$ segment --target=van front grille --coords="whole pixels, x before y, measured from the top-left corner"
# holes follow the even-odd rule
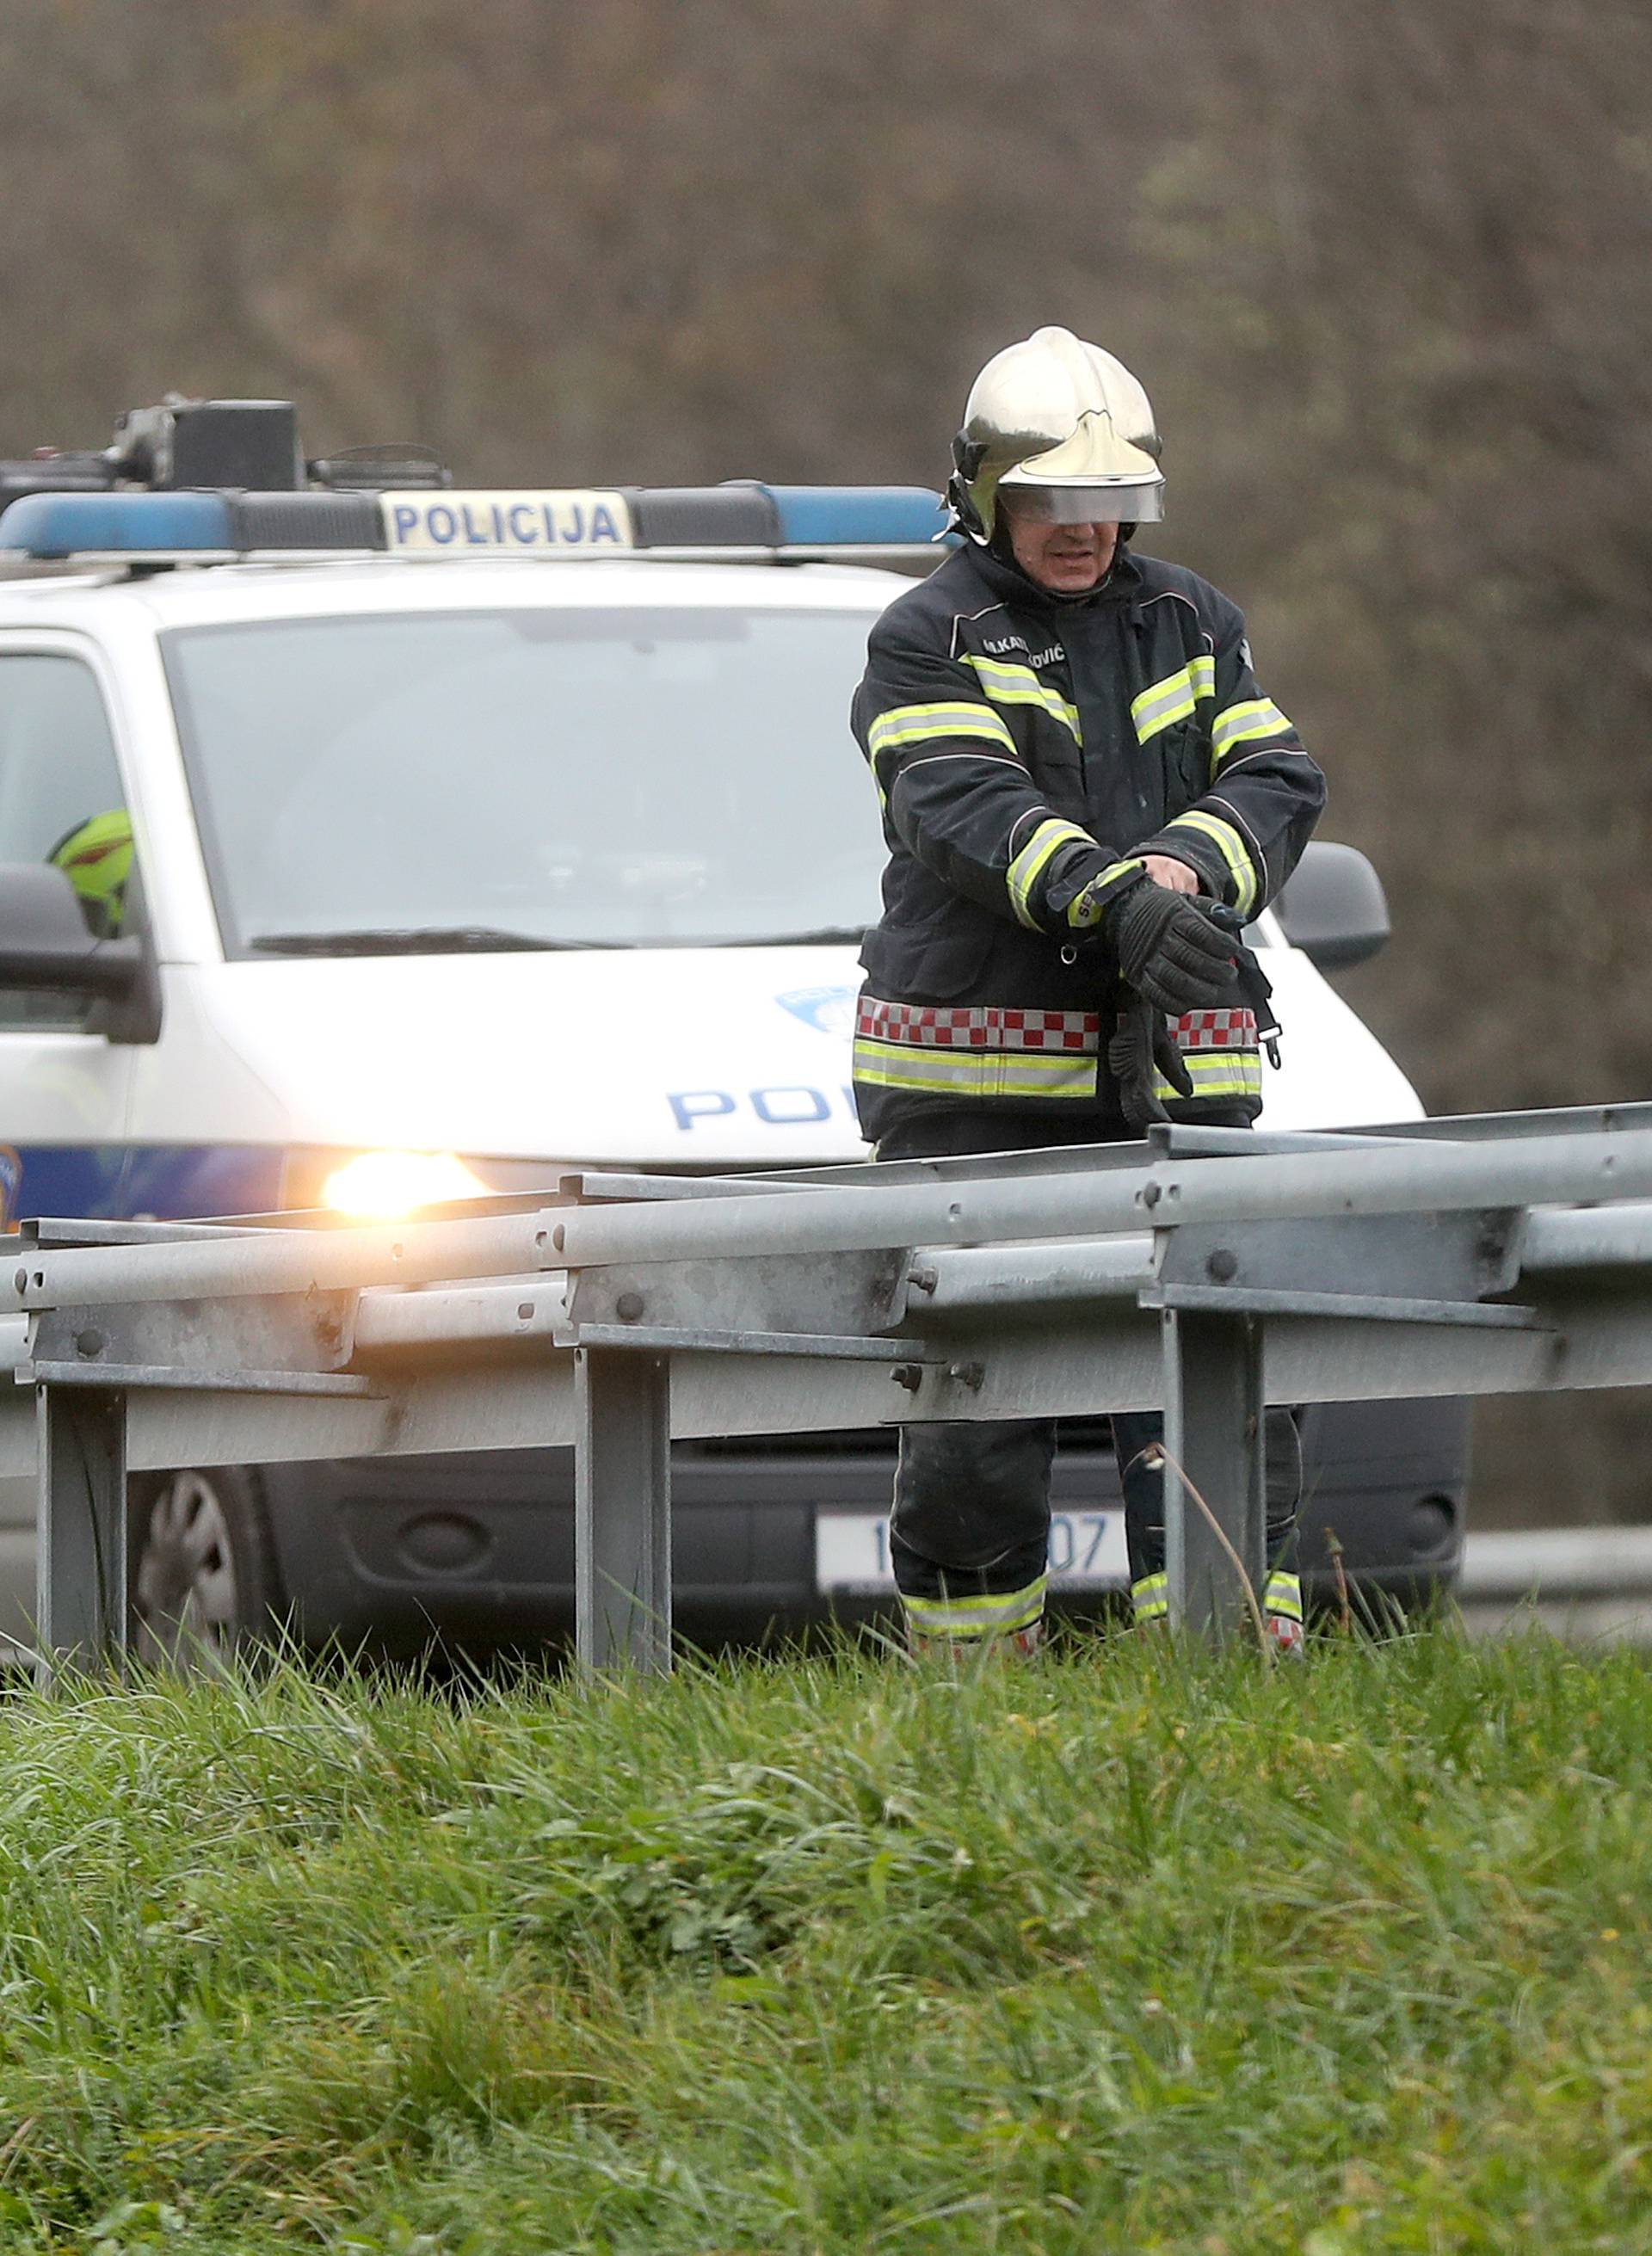
[[[824,1456],[892,1460],[895,1453],[896,1437],[893,1428],[862,1428],[834,1431],[706,1438],[676,1442],[676,1451],[697,1458]],[[1105,1416],[1073,1418],[1059,1421],[1058,1449],[1063,1455],[1112,1455],[1111,1423]]]

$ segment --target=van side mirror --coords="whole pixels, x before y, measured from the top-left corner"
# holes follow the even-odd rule
[[[67,873],[47,864],[0,864],[0,988],[28,992],[80,995],[98,998],[105,1006],[96,1028],[119,1042],[153,1042],[159,1029],[159,990],[150,951],[141,936],[100,939],[88,929]]]
[[[1327,842],[1310,842],[1296,869],[1275,900],[1274,908],[1288,942],[1301,948],[1321,970],[1345,969],[1365,961],[1378,953],[1391,936],[1391,924],[1384,888],[1373,864],[1359,849]]]

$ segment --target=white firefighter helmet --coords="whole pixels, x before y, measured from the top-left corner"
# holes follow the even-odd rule
[[[1115,356],[1061,328],[1048,327],[994,355],[981,369],[968,396],[964,427],[952,444],[955,470],[948,493],[958,527],[982,545],[992,538],[999,488],[1006,485],[1025,494],[1027,504],[1061,522],[1134,524],[1162,518],[1161,445],[1150,403],[1141,384]]]

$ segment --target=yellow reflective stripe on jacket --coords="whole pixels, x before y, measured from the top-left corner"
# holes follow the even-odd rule
[[[1094,851],[1096,841],[1078,826],[1062,819],[1052,818],[1040,823],[1008,866],[1006,881],[1012,906],[1018,920],[1030,930],[1042,929],[1031,906],[1031,892],[1035,882],[1054,855],[1066,844],[1080,844]]]
[[[1276,1571],[1269,1575],[1265,1589],[1264,1607],[1267,1613],[1299,1622],[1303,1618],[1301,1583],[1298,1575]]]
[[[1193,715],[1197,699],[1215,696],[1215,668],[1213,657],[1204,655],[1190,660],[1184,666],[1140,693],[1132,702],[1131,710],[1139,741],[1144,744],[1168,726]]]
[[[880,756],[915,743],[960,737],[971,737],[1002,745],[1012,757],[1020,758],[1008,729],[987,704],[961,699],[954,701],[893,708],[879,716],[868,730],[870,764],[881,808],[887,808],[887,794],[877,765]]]
[[[885,1042],[862,1035],[854,1041],[853,1078],[865,1085],[936,1095],[964,1096],[984,1100],[1012,1098],[1095,1100],[1098,1061],[1094,1054],[1041,1054],[1025,1052],[954,1051]]]
[[[1168,832],[1183,827],[1207,836],[1219,847],[1233,881],[1234,892],[1233,906],[1243,914],[1253,907],[1259,895],[1256,873],[1239,832],[1230,823],[1201,809],[1194,809],[1176,817],[1166,828]]]
[[[1043,683],[1030,666],[967,653],[965,661],[976,673],[988,697],[996,703],[1039,706],[1068,728],[1077,742],[1083,744],[1077,708],[1056,690]]]
[[[1289,731],[1292,724],[1272,701],[1264,696],[1230,706],[1217,716],[1212,728],[1213,762],[1218,767],[1238,744]]]
[[[902,1595],[902,1604],[913,1628],[922,1634],[943,1636],[955,1639],[980,1639],[1016,1632],[1031,1626],[1043,1613],[1048,1576],[1041,1576],[1032,1583],[1011,1593],[964,1598],[951,1596],[936,1600]]]
[[[1226,1049],[1206,1052],[1183,1052],[1182,1062],[1191,1082],[1194,1099],[1259,1098],[1262,1089],[1259,1052]],[[1153,1093],[1163,1103],[1182,1102],[1181,1093],[1155,1068],[1153,1076]]]
[[[914,743],[954,737],[977,737],[1000,744],[1014,755],[1015,746],[1008,728],[988,703],[960,700],[945,702],[895,707],[879,715],[868,730],[868,746],[874,758],[882,751]]]
[[[1161,1572],[1136,1580],[1132,1586],[1132,1598],[1134,1618],[1140,1622],[1162,1618],[1168,1611],[1168,1574]]]
[[[1084,887],[1067,909],[1067,921],[1071,929],[1086,929],[1099,923],[1105,905],[1098,896],[1115,880],[1144,867],[1140,857],[1132,857],[1108,865]]]

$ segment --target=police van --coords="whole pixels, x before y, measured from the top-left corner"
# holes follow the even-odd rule
[[[357,1219],[411,1213],[476,1194],[552,1187],[571,1168],[741,1172],[859,1158],[849,1046],[860,934],[879,900],[881,828],[846,716],[872,621],[936,553],[941,504],[925,490],[770,488],[462,493],[427,461],[383,451],[307,463],[287,404],[177,401],[125,417],[109,449],[0,466],[0,1177],[6,1217],[197,1218],[320,1209]],[[572,1469],[564,1452],[268,1467],[191,1466],[132,1483],[133,1597],[140,1643],[228,1642],[279,1616],[310,1641],[495,1647],[559,1635],[572,1617]],[[886,1595],[890,1432],[679,1445],[674,1470],[681,1625],[705,1639],[865,1610]],[[1416,1117],[1415,1092],[1322,973],[1378,947],[1387,930],[1380,885],[1351,849],[1315,846],[1281,904],[1253,927],[1289,1038],[1265,1086],[1267,1125],[1323,1127]],[[1351,1573],[1404,1599],[1451,1575],[1459,1545],[1467,1451],[1463,1406],[1373,1404],[1307,1412],[1306,1571],[1311,1590],[1333,1528]],[[1117,1481],[1103,1421],[1069,1430],[1057,1466],[1052,1567],[1071,1604],[1102,1604],[1126,1582]],[[25,1639],[33,1603],[32,1490],[0,1490],[0,1632]]]

